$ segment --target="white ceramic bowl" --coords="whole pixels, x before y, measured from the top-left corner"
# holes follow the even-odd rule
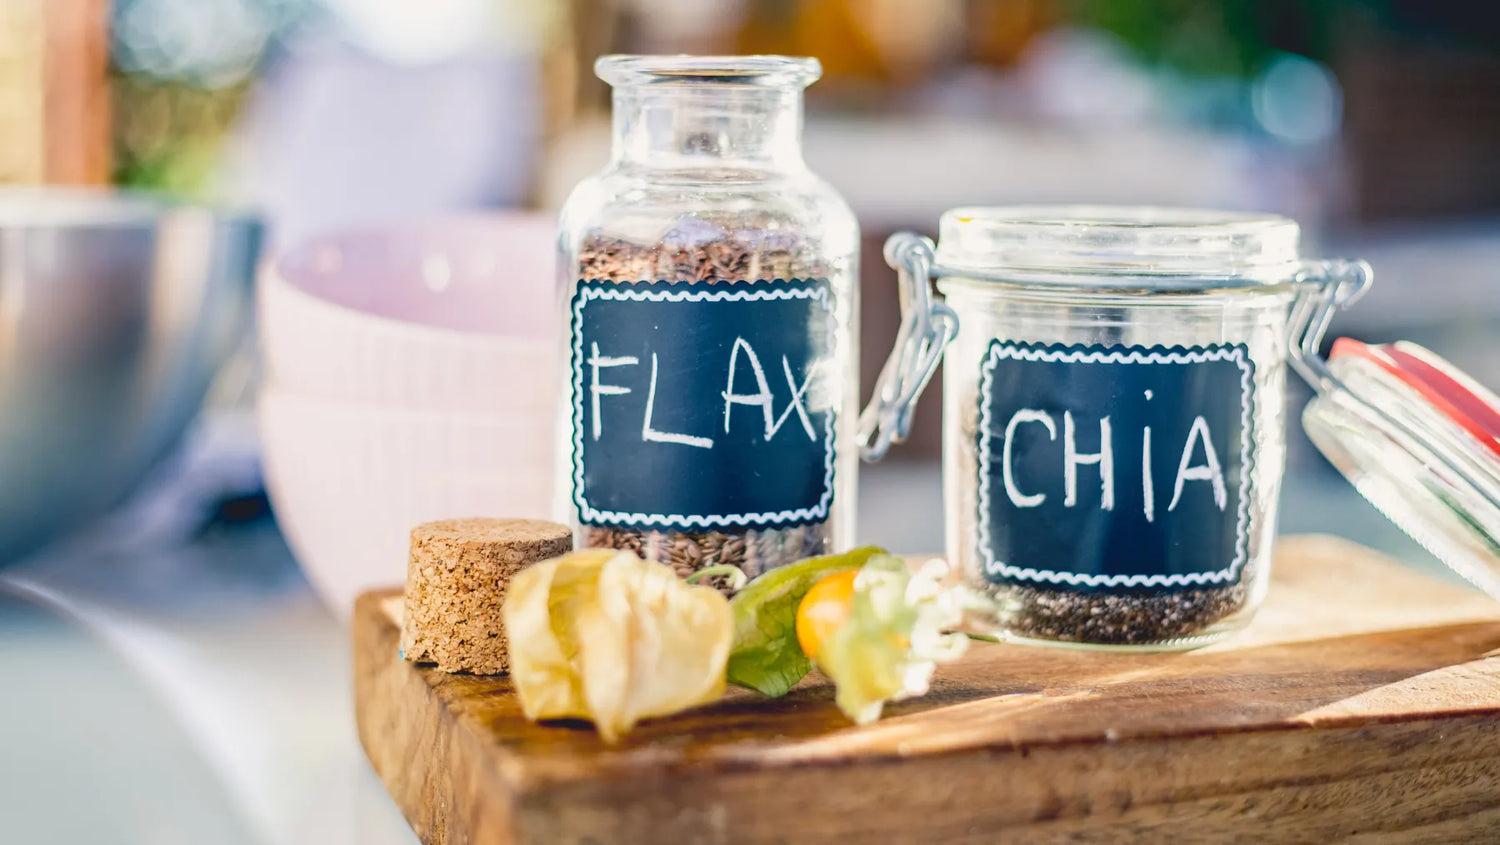
[[[272,388],[261,392],[258,409],[267,488],[280,526],[313,586],[336,613],[347,616],[357,595],[368,588],[401,584],[405,578],[410,528],[433,519],[480,516],[548,518],[551,506],[553,437],[552,416],[523,412],[482,415],[370,406],[292,395]]]
[[[517,213],[498,213],[387,229],[362,230],[331,235],[296,246],[263,272],[258,292],[260,338],[268,385],[277,390],[305,396],[371,404],[477,413],[532,410],[551,414],[559,344],[556,305],[555,224],[549,216]]]

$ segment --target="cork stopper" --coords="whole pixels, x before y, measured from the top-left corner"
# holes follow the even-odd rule
[[[527,566],[571,551],[573,534],[566,526],[541,520],[470,518],[427,522],[412,529],[405,595],[405,610],[401,647],[406,660],[435,664],[444,671],[480,674],[502,674],[508,671],[508,648],[500,613],[511,577]]]

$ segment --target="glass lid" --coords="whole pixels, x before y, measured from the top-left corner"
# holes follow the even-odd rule
[[[1327,363],[1328,382],[1304,411],[1304,426],[1312,441],[1371,503],[1447,565],[1488,594],[1500,598],[1500,399],[1437,355],[1411,342],[1371,345],[1345,338],[1335,342]]]
[[[957,275],[983,278],[991,274],[1018,281],[1159,289],[1285,284],[1298,268],[1299,226],[1288,218],[1270,214],[1142,206],[1075,206],[964,207],[951,210],[942,215],[935,262]]]

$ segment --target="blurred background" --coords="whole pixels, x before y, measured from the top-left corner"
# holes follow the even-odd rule
[[[805,150],[810,166],[849,198],[864,231],[864,370],[867,393],[896,329],[894,277],[879,258],[884,237],[903,228],[933,233],[940,212],[956,205],[1087,201],[1265,210],[1293,216],[1304,225],[1304,254],[1364,257],[1377,268],[1375,289],[1332,330],[1375,342],[1405,337],[1428,346],[1494,388],[1500,378],[1500,6],[1463,0],[410,0],[0,0],[0,183],[130,189],[178,207],[253,208],[264,221],[262,258],[332,233],[502,209],[553,215],[576,180],[601,166],[608,155],[608,91],[590,69],[607,52],[784,53],[819,57],[825,77],[808,91]],[[11,550],[0,568],[0,840],[35,842],[411,842],[411,835],[365,766],[351,734],[343,624],[313,596],[266,496],[253,396],[265,372],[252,339],[246,271],[235,338],[176,426],[118,492],[60,534]],[[862,539],[913,553],[942,547],[936,395],[922,404],[912,439],[862,476]],[[1426,555],[1360,500],[1313,452],[1292,417],[1282,530],[1340,533],[1430,569]],[[22,312],[0,273],[0,382],[34,363],[5,342]],[[27,401],[0,388],[0,429]],[[428,288],[447,285],[447,269],[420,264]],[[64,469],[87,480],[90,464]]]

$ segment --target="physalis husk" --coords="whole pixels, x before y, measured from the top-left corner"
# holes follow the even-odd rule
[[[511,677],[528,719],[579,718],[592,721],[604,741],[612,743],[643,719],[677,712],[719,699],[724,692],[726,664],[733,637],[733,618],[728,602],[716,589],[686,584],[667,566],[642,560],[630,552],[587,549],[524,569],[511,581],[502,614],[509,643]]]

